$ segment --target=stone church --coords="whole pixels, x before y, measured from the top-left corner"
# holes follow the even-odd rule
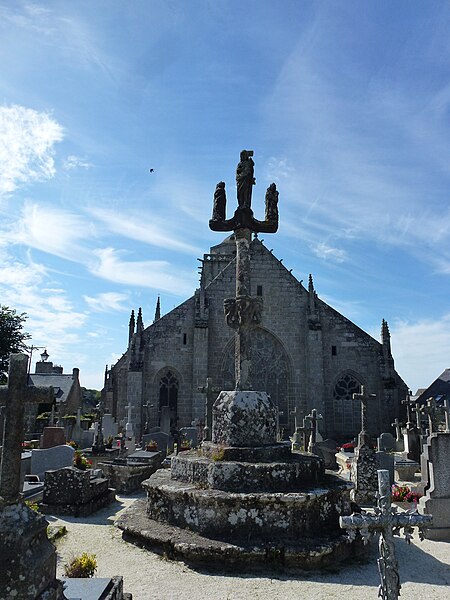
[[[263,298],[262,322],[253,330],[250,379],[252,389],[267,391],[278,406],[280,427],[285,438],[294,432],[294,414],[299,422],[315,407],[322,416],[319,427],[321,435],[341,441],[349,440],[359,432],[361,421],[361,404],[351,397],[364,386],[367,392],[374,395],[369,404],[369,422],[372,435],[391,430],[391,424],[401,411],[400,404],[407,394],[407,387],[395,370],[390,344],[390,335],[387,323],[382,321],[380,343],[319,298],[310,275],[308,289],[270,252],[255,234],[251,243],[251,294]],[[129,419],[138,440],[146,428],[160,425],[162,411],[169,413],[171,426],[179,428],[203,422],[205,411],[204,385],[209,377],[215,390],[234,389],[234,331],[227,326],[224,317],[223,299],[234,297],[236,250],[233,234],[204,255],[201,268],[200,286],[190,298],[161,318],[158,300],[154,323],[145,328],[141,308],[135,320],[134,310],[130,317],[128,348],[115,365],[106,369],[103,396],[106,407],[124,426]]]

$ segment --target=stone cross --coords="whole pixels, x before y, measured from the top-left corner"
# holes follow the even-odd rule
[[[24,430],[24,403],[51,403],[54,399],[54,392],[52,387],[27,386],[28,373],[27,375],[28,356],[24,354],[11,354],[9,362],[8,386],[0,386],[0,404],[5,406],[4,419],[3,447],[0,476],[0,495],[8,502],[16,502],[20,496],[20,477],[21,455]]]
[[[210,377],[206,377],[206,384],[197,388],[200,392],[206,396],[205,405],[205,425],[203,431],[203,439],[206,441],[211,441],[212,425],[212,407],[214,402],[221,390],[221,388],[213,385],[213,379]]]
[[[420,403],[416,399],[416,401],[412,403],[411,410],[415,413],[416,421],[416,428],[418,429],[419,433],[422,433],[421,411]]]
[[[429,434],[433,433],[435,428],[434,423],[434,419],[436,410],[435,399],[432,397],[428,398],[426,406],[421,406],[421,412],[428,416],[429,428]]]
[[[131,403],[127,403],[129,404],[124,407],[127,411],[127,420],[125,430],[127,439],[128,438],[132,438],[133,436],[133,426],[131,422],[132,418],[132,407]]]
[[[309,421],[310,425],[310,433],[308,447],[307,452],[313,453],[314,448],[316,444],[317,439],[317,435],[318,421],[323,418],[322,415],[318,414],[316,409],[312,409],[311,414],[304,417]]]
[[[408,544],[412,537],[413,527],[419,527],[419,537],[423,540],[422,527],[431,523],[432,519],[431,515],[421,515],[416,512],[404,512],[400,513],[394,512],[391,507],[391,488],[388,470],[378,470],[378,506],[373,513],[363,512],[349,516],[339,517],[340,527],[349,531],[349,541],[354,541],[358,529],[365,544],[369,542],[370,536],[379,533],[379,546],[380,556],[377,561],[381,582],[378,595],[383,600],[397,600],[400,593],[401,588],[393,536],[399,534],[402,527]]]
[[[406,426],[409,430],[413,425],[412,426],[411,415],[411,410],[412,406],[411,399],[411,395],[410,397],[411,392],[408,392],[408,393],[405,398],[400,402],[406,406],[407,416],[407,421]]]
[[[147,403],[142,405],[143,410],[144,408],[145,414],[145,419],[143,431],[143,434],[148,434],[149,428],[149,422],[148,424],[149,417],[148,417],[150,408],[154,408],[154,405],[147,402]]]
[[[377,396],[374,394],[368,394],[365,389],[365,386],[361,386],[361,393],[353,393],[353,399],[361,401],[361,431],[358,437],[358,446],[369,445],[370,439],[368,432],[368,403],[371,398],[375,398]]]
[[[401,434],[401,430],[400,425],[398,418],[397,417],[391,425],[395,428],[396,434],[396,441],[399,442],[402,440]]]
[[[449,432],[450,430],[450,412],[449,403],[447,399],[446,397],[443,404],[445,423],[445,432]]]
[[[105,445],[103,433],[103,413],[104,409],[102,400],[101,399],[96,408],[97,408],[98,422],[97,420],[94,436],[92,447],[95,451],[99,452],[103,452],[105,449]]]
[[[250,254],[251,232],[275,233],[278,228],[278,192],[273,182],[266,191],[266,210],[265,221],[259,221],[254,218],[251,206],[252,187],[255,183],[254,172],[253,151],[243,150],[240,155],[240,161],[236,170],[236,176],[238,207],[231,219],[226,220],[226,198],[224,181],[217,184],[214,196],[213,216],[209,223],[209,227],[214,231],[234,231],[236,246],[236,293],[235,298],[225,299],[224,304],[225,317],[228,325],[236,330],[235,341],[235,374],[236,390],[251,390],[250,378],[251,358],[251,329],[261,323],[262,307],[262,298],[258,296],[253,298],[250,294]]]

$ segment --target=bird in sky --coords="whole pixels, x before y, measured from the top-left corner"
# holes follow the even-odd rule
[[[153,173],[154,172],[154,168],[150,168],[149,171],[151,173]]]

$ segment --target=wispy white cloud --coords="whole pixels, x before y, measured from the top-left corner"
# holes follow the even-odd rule
[[[191,254],[199,253],[199,249],[192,245],[185,242],[166,232],[170,231],[170,227],[159,218],[153,217],[146,217],[141,214],[139,216],[130,211],[126,214],[122,211],[118,212],[108,209],[100,209],[92,207],[87,211],[93,216],[105,225],[109,231],[131,239],[143,242],[151,245]]]
[[[318,257],[325,260],[331,260],[335,262],[341,263],[345,261],[347,257],[345,250],[330,246],[325,242],[321,242],[311,246],[312,252]]]
[[[418,388],[429,386],[445,369],[450,367],[450,337],[448,333],[450,326],[450,312],[436,319],[420,319],[416,321],[397,320],[389,324],[390,326],[392,351],[395,361],[396,369],[414,393]],[[371,335],[378,336],[380,331],[374,331]]]
[[[28,316],[24,329],[32,335],[32,344],[40,346],[45,346],[61,359],[69,353],[72,345],[80,345],[82,337],[80,331],[87,319],[87,314],[76,310],[71,299],[66,292],[60,289],[45,286],[50,281],[47,269],[42,265],[31,260],[25,263],[11,257],[2,262],[0,269],[0,295],[3,304],[10,305],[20,312],[26,312]]]
[[[93,310],[101,312],[118,311],[126,310],[126,306],[122,303],[129,298],[129,294],[114,292],[104,292],[106,293],[101,293],[96,296],[83,295],[84,300],[89,306]]]
[[[113,60],[111,56],[101,47],[102,45],[96,34],[95,29],[90,22],[76,15],[74,11],[68,12],[57,5],[50,8],[34,3],[21,1],[11,6],[0,6],[0,26],[7,27],[9,32],[14,27],[25,31],[31,36],[35,35],[40,44],[57,48],[56,56],[59,58],[64,57],[72,66],[98,70],[111,81],[116,81],[115,72],[119,69],[117,60]]]
[[[69,155],[63,162],[63,168],[68,171],[79,168],[88,169],[92,168],[94,165],[88,161],[85,157],[79,157],[75,155]]]
[[[0,195],[13,192],[18,186],[35,181],[43,180],[53,177],[55,173],[54,154],[54,145],[63,139],[63,128],[47,113],[38,112],[32,109],[17,105],[11,106],[0,106]]]
[[[21,212],[21,216],[3,235],[3,240],[15,244],[20,244],[43,251],[68,260],[78,262],[86,262],[89,258],[89,251],[82,245],[81,241],[95,237],[95,227],[82,216],[78,214],[62,209],[30,202],[26,202]]]
[[[445,200],[450,179],[450,141],[447,115],[450,107],[450,94],[447,83],[441,89],[416,87],[413,94],[406,80],[391,80],[382,72],[361,71],[358,63],[338,75],[329,66],[335,62],[355,59],[339,46],[339,60],[333,56],[329,41],[337,31],[327,31],[335,20],[328,14],[322,14],[323,26],[319,31],[315,22],[305,32],[284,65],[272,93],[267,99],[266,118],[272,129],[283,130],[287,135],[285,144],[290,170],[288,179],[284,180],[280,203],[299,227],[305,225],[307,243],[326,244],[328,236],[333,235],[343,250],[349,237],[401,247],[414,256],[446,273],[450,262],[450,247],[443,242],[449,235],[450,217]],[[274,161],[274,177],[278,168],[283,174],[283,163]]]
[[[179,296],[191,295],[196,283],[194,274],[184,273],[179,269],[174,269],[171,264],[165,261],[132,261],[123,259],[124,253],[113,248],[96,249],[94,253],[98,260],[90,269],[93,274],[107,280],[128,285],[146,287],[175,294]]]

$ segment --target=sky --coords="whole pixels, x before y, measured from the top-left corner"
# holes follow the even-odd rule
[[[47,348],[51,360],[69,372],[79,366],[81,385],[101,390],[105,365],[112,365],[126,349],[130,311],[142,307],[145,326],[152,322],[158,294],[163,315],[193,294],[198,284],[198,259],[223,238],[208,228],[216,182],[226,181],[229,211],[234,209],[236,165],[242,148],[254,150],[256,184],[252,204],[256,218],[263,219],[265,188],[274,180],[279,191],[280,230],[262,238],[300,281],[312,273],[318,296],[379,340],[382,318],[388,320],[396,369],[412,390],[429,385],[450,363],[450,120],[450,6],[448,2],[378,1],[232,0],[92,0],[0,1],[0,303],[27,313],[26,327],[35,346]]]

